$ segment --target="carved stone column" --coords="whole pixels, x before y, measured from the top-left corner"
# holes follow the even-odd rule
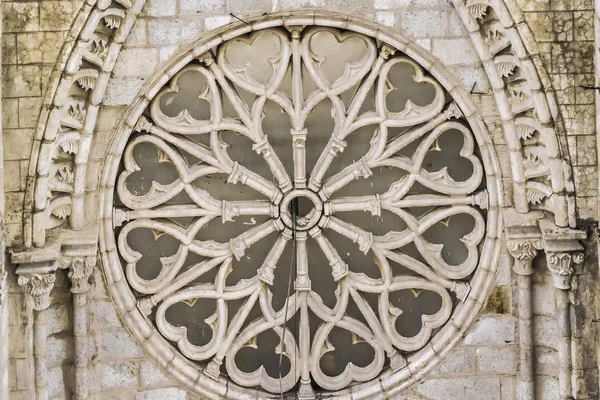
[[[88,320],[87,293],[90,287],[89,280],[96,265],[97,237],[94,233],[90,236],[82,235],[66,240],[62,247],[60,262],[60,268],[68,270],[67,275],[71,282],[71,291],[73,295],[73,321],[74,343],[73,362],[75,367],[74,400],[86,400],[89,396],[89,374],[88,369],[89,357],[87,345],[88,333]]]
[[[46,350],[46,342],[47,336],[45,318],[45,310],[50,306],[50,294],[55,282],[55,273],[58,267],[58,261],[59,245],[55,244],[39,250],[22,253],[12,253],[12,262],[17,264],[18,285],[23,289],[24,293],[30,296],[30,302],[33,314],[33,346],[35,377],[35,386],[36,400],[48,400],[47,383]]]
[[[508,251],[514,259],[513,271],[517,274],[518,286],[519,339],[520,343],[520,371],[518,391],[518,397],[522,400],[535,400],[534,363],[534,348],[532,322],[532,305],[531,276],[533,272],[532,261],[542,247],[541,234],[538,221],[544,216],[542,212],[532,212],[525,214],[520,214],[512,210],[504,211],[505,229]]]
[[[571,355],[571,333],[569,293],[572,277],[575,271],[575,267],[583,262],[584,258],[583,248],[579,242],[587,237],[586,232],[565,228],[556,227],[552,222],[545,220],[539,222],[542,230],[543,244],[546,255],[547,265],[552,275],[555,292],[555,314],[558,326],[559,336],[558,346],[560,369],[559,379],[560,383],[560,399],[571,399],[573,395],[572,362]]]

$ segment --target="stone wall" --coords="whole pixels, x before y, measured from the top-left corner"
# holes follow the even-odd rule
[[[208,31],[247,16],[302,6],[356,13],[401,32],[440,59],[459,79],[466,91],[471,92],[492,136],[504,176],[511,177],[509,152],[489,81],[469,35],[452,4],[444,0],[204,0],[148,0],[118,58],[101,107],[87,171],[88,219],[94,219],[100,175],[112,130],[148,77],[176,51]],[[23,211],[33,145],[40,136],[36,129],[43,99],[61,48],[69,43],[69,31],[83,0],[44,1],[3,1],[3,125],[7,247],[18,250],[23,244]],[[587,1],[523,1],[518,2],[534,34],[554,89],[564,128],[561,138],[573,168],[579,219],[597,220],[597,166],[594,92],[581,86],[593,85],[593,3]],[[513,259],[504,252],[494,288],[483,313],[459,346],[432,373],[397,399],[517,399],[519,352],[516,279],[511,270]],[[101,271],[97,267],[88,297],[91,363],[90,368],[90,397],[94,399],[196,399],[154,363],[136,343],[125,328],[108,294]],[[598,374],[594,323],[597,282],[596,240],[591,238],[586,245],[586,263],[577,271],[572,293],[573,303],[574,369],[577,382],[577,400],[598,398]],[[554,288],[543,254],[534,259],[533,297],[536,386],[540,399],[557,399],[559,387],[558,332],[554,306]],[[48,386],[51,399],[69,399],[73,392],[73,311],[68,279],[58,270],[51,305],[46,311]],[[17,283],[13,265],[9,265],[8,315],[0,313],[9,322],[0,324],[0,344],[7,331],[9,335],[10,372],[9,385],[11,399],[32,399],[34,390],[31,306]]]

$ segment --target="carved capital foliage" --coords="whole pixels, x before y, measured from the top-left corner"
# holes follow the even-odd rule
[[[45,274],[30,274],[20,275],[18,279],[18,285],[22,287],[26,293],[32,297],[33,301],[33,309],[37,311],[43,310],[49,307],[50,303],[50,298],[49,296],[55,282],[55,273],[47,273]]]
[[[571,285],[571,281],[574,271],[574,266],[583,263],[584,257],[584,252],[546,252],[547,265],[552,275],[554,287],[556,288],[566,290],[570,289]]]
[[[544,249],[546,253],[546,258],[548,267],[552,275],[555,288],[565,290],[571,289],[571,279],[573,275],[575,266],[583,263],[584,259],[584,248],[578,241],[586,239],[587,235],[585,231],[577,230],[566,228],[558,227],[548,220],[541,220],[540,227],[542,232]]]
[[[515,262],[513,266],[513,271],[519,275],[530,275],[533,273],[532,262],[537,254],[538,250],[542,248],[542,243],[540,239],[509,239],[507,242],[507,246],[510,254],[514,258]]]
[[[71,293],[83,293],[89,290],[89,279],[96,264],[96,257],[95,256],[79,257],[66,257],[62,258],[60,267],[63,269],[68,269],[67,275],[71,282]]]
[[[539,220],[545,216],[540,212],[531,212],[524,214],[519,213],[511,209],[506,209],[503,213],[505,224],[505,233],[507,240],[507,248],[510,254],[514,259],[513,271],[519,275],[530,275],[533,273],[532,262],[538,251],[543,248],[542,238],[539,226]]]

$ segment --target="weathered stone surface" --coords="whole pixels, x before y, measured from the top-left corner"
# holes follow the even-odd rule
[[[516,347],[509,348],[503,347],[501,348],[481,348],[477,349],[477,364],[480,371],[486,373],[511,374],[517,372],[518,360],[518,355]]]
[[[490,317],[484,316],[478,321],[477,321],[466,336],[465,339],[465,344],[494,345],[502,345],[511,344],[515,342],[516,321],[511,317],[505,317],[501,318],[497,317]]]
[[[138,363],[133,361],[115,361],[113,362],[108,362],[102,365],[102,373],[101,384],[103,388],[127,387],[136,386],[138,380],[137,376],[139,367]]]
[[[482,377],[469,377],[467,378],[443,379],[431,379],[415,385],[414,390],[418,393],[433,399],[445,399],[449,398],[456,399],[475,400],[484,398],[491,400],[500,399],[500,381],[498,378]]]

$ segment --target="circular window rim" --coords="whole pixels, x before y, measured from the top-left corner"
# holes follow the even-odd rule
[[[471,290],[467,298],[455,307],[448,321],[423,348],[407,357],[408,365],[395,373],[388,369],[371,381],[355,385],[330,394],[339,399],[370,399],[383,394],[387,397],[398,394],[423,378],[453,349],[466,333],[480,312],[493,284],[500,256],[502,223],[501,212],[502,186],[498,160],[489,134],[472,101],[457,79],[443,67],[442,63],[418,45],[400,34],[375,22],[340,13],[310,10],[296,10],[248,18],[243,22],[236,22],[203,34],[199,39],[180,50],[151,75],[138,93],[118,125],[112,130],[101,178],[101,187],[99,195],[100,247],[101,263],[110,294],[127,328],[143,349],[172,376],[188,388],[210,399],[274,398],[273,394],[261,390],[240,387],[223,377],[216,381],[203,374],[196,365],[178,352],[158,331],[151,321],[138,310],[137,301],[126,280],[116,246],[113,221],[113,198],[119,163],[125,147],[140,117],[151,101],[173,76],[190,62],[223,42],[251,32],[275,27],[306,26],[321,26],[349,30],[377,39],[404,53],[413,59],[438,80],[458,105],[468,122],[481,152],[489,200],[486,233],[478,267],[470,281]]]

